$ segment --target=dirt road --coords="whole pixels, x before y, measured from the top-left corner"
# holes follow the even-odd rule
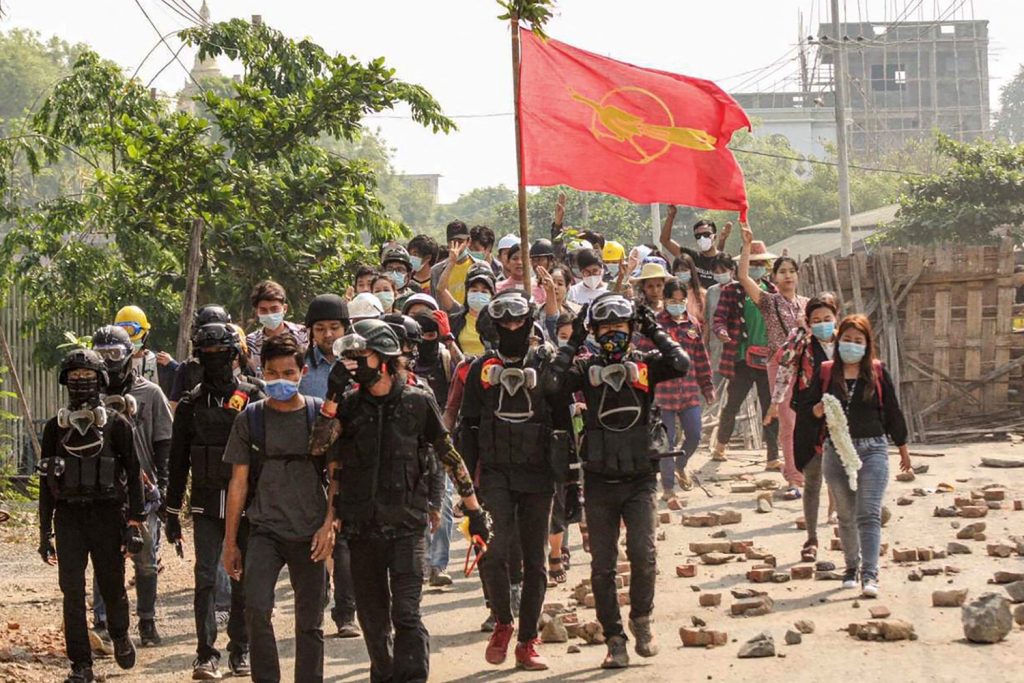
[[[885,499],[893,517],[882,533],[890,553],[882,560],[880,600],[864,600],[834,581],[794,580],[787,583],[751,584],[745,574],[757,561],[735,560],[719,566],[705,566],[687,550],[690,542],[712,540],[712,533],[724,531],[731,540],[750,540],[777,556],[779,573],[797,564],[804,535],[794,527],[802,512],[800,502],[775,501],[771,513],[756,513],[756,493],[732,493],[728,475],[748,474],[755,480],[769,477],[752,454],[736,453],[727,464],[709,463],[705,451],[694,458],[712,498],[696,488],[685,496],[689,505],[661,527],[656,613],[661,655],[645,661],[634,655],[631,669],[613,675],[598,669],[605,647],[584,645],[580,640],[541,646],[552,668],[539,674],[516,673],[510,664],[495,669],[483,661],[486,636],[477,630],[485,615],[477,578],[459,578],[450,590],[426,590],[422,608],[432,640],[431,681],[588,681],[614,677],[616,681],[816,681],[858,678],[882,681],[958,681],[982,677],[988,682],[1024,680],[1024,633],[1018,625],[1002,644],[973,646],[963,638],[960,608],[932,608],[932,591],[967,587],[970,599],[990,590],[1005,595],[1004,588],[987,583],[996,571],[1024,572],[1024,558],[1015,554],[1003,560],[986,555],[987,543],[1024,533],[1024,512],[1013,512],[1013,501],[1024,499],[1024,469],[993,469],[978,466],[982,455],[1024,459],[1024,446],[1000,443],[919,449],[945,456],[914,459],[931,470],[910,483],[892,481]],[[64,672],[57,571],[42,564],[35,553],[35,532],[22,515],[0,529],[0,661],[0,681],[58,681]],[[160,626],[165,642],[160,648],[141,650],[136,670],[122,673],[109,659],[96,665],[109,681],[158,683],[188,680],[194,651],[190,552],[183,561],[166,552],[160,590]],[[985,516],[987,541],[962,540],[973,552],[922,563],[896,564],[892,559],[892,548],[945,547],[957,534],[953,526],[976,521],[935,517],[932,510],[992,483],[1008,488],[1003,508]],[[886,605],[895,617],[912,622],[919,639],[892,643],[863,642],[845,634],[848,623],[869,620],[868,607]],[[327,681],[360,681],[369,679],[363,640],[326,639]],[[728,633],[729,643],[713,649],[681,647],[677,631],[695,616]],[[730,617],[731,589],[763,589],[775,600],[773,613],[755,617]],[[277,625],[283,670],[290,673],[293,650],[291,593],[283,576],[278,593]],[[574,528],[569,583],[548,591],[547,602],[571,603],[570,591],[590,571]],[[683,527],[680,516],[727,507],[742,511],[740,524],[709,528]],[[738,660],[739,646],[763,630],[775,636],[777,657]],[[797,645],[784,645],[783,636],[796,619],[812,620],[817,628]],[[842,553],[827,548],[834,531],[822,525],[820,558],[842,566]],[[913,568],[950,566],[960,572],[907,580]],[[687,562],[698,563],[696,578],[676,578],[675,566]],[[699,607],[699,594],[722,592],[721,607]],[[466,545],[460,540],[453,549],[452,570],[460,569]],[[594,620],[594,610],[577,607],[580,622]],[[955,493],[934,492],[940,482],[953,485]],[[899,496],[913,500],[911,505],[897,506]],[[911,495],[915,487],[926,490],[924,497]],[[566,652],[575,643],[579,653]]]

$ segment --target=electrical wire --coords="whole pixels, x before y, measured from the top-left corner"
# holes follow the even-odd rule
[[[197,81],[191,72],[180,59],[177,52],[173,50],[151,18],[139,0],[134,0],[135,3],[158,36],[169,52],[173,55],[173,59],[178,63],[191,81],[201,91],[205,92],[205,88]]]

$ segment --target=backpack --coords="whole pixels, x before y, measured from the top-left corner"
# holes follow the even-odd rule
[[[301,453],[271,456],[266,456],[265,400],[261,400],[248,404],[244,410],[248,423],[250,441],[249,496],[254,495],[263,462],[265,458],[288,460],[310,460],[326,486],[326,465],[325,456],[311,456],[307,453]],[[307,424],[307,429],[311,432],[322,403],[322,399],[304,395]]]
[[[875,394],[878,398],[880,409],[884,408],[884,395],[882,390],[883,368],[882,362],[877,358],[873,360]],[[822,395],[828,393],[831,381],[832,371],[834,364],[834,360],[822,361],[819,372],[820,376]]]

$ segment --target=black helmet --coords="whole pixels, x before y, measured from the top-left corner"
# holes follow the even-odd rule
[[[481,282],[485,284],[493,294],[495,290],[495,278],[493,269],[487,262],[475,262],[467,271],[465,282],[465,287],[467,291],[475,282]]]
[[[339,320],[347,326],[349,321],[347,303],[339,296],[335,294],[322,294],[315,297],[308,306],[305,321],[305,326],[311,329],[315,322]]]
[[[195,351],[208,347],[217,346],[226,346],[233,349],[236,353],[240,354],[241,350],[240,338],[236,330],[229,324],[214,322],[201,325],[192,336],[192,344]]]
[[[404,264],[410,273],[413,271],[411,258],[406,248],[399,246],[394,246],[384,251],[381,260],[382,269],[388,262],[399,262]]]
[[[554,248],[550,239],[543,238],[536,240],[530,248],[530,257],[549,257],[553,258],[555,255]]]
[[[98,375],[100,387],[105,387],[109,380],[105,364],[101,356],[91,349],[77,348],[72,350],[66,355],[61,364],[59,374],[59,383],[67,386],[68,374],[71,370],[80,369],[87,369],[95,371]]]
[[[402,354],[400,339],[392,326],[380,319],[365,319],[354,323],[349,333],[335,342],[335,354],[341,356],[349,352],[364,350],[371,350],[387,357],[396,357]]]
[[[92,337],[92,347],[103,360],[109,375],[109,380],[115,384],[117,389],[122,388],[131,370],[131,360],[134,349],[133,344],[127,330],[122,327],[114,325],[105,325],[96,330]]]
[[[606,292],[595,298],[589,306],[589,326],[595,331],[600,324],[610,324],[626,322],[632,324],[635,316],[635,309],[631,301],[619,294],[611,292]]]
[[[423,333],[422,326],[413,318],[409,316],[397,313],[393,313],[384,316],[382,320],[391,326],[402,343],[410,343],[418,346],[423,340]]]
[[[193,326],[193,330],[196,331],[202,326],[211,323],[217,323],[226,324],[231,322],[231,316],[223,306],[216,304],[206,304],[198,309],[194,317]]]

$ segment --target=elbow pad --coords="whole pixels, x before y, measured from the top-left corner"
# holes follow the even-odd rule
[[[655,346],[665,359],[669,361],[673,368],[678,371],[685,374],[688,370],[690,366],[690,360],[688,355],[677,342],[674,341],[663,329],[659,328],[649,336]]]

